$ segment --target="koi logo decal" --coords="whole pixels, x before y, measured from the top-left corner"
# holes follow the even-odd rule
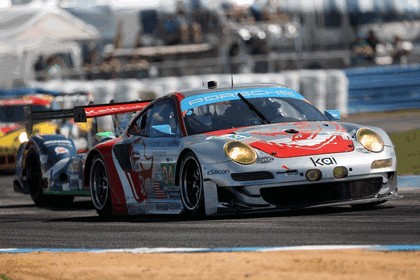
[[[315,167],[319,166],[323,166],[336,165],[337,163],[336,159],[334,157],[330,157],[320,158],[315,159],[311,157],[312,158],[310,158]]]

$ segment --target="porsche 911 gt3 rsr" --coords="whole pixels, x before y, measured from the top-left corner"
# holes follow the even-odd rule
[[[100,216],[164,213],[178,214],[184,212],[195,215],[211,215],[226,212],[270,211],[344,205],[376,205],[398,197],[394,146],[387,134],[380,128],[339,122],[339,111],[332,110],[322,113],[296,91],[280,85],[248,85],[223,88],[213,87],[175,92],[159,98],[151,102],[116,103],[103,106],[75,108],[72,113],[77,121],[94,116],[139,110],[118,137],[108,137],[102,140],[83,155],[71,153],[71,141],[38,136],[30,140],[22,157],[22,175],[18,182],[28,185],[35,197],[45,197],[49,194],[73,195],[79,192],[89,192],[96,210]],[[52,151],[62,156],[51,166],[51,156],[44,150]]]

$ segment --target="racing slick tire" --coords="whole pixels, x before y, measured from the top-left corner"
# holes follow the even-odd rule
[[[179,183],[182,202],[187,215],[198,217],[196,216],[204,216],[205,212],[204,198],[203,179],[200,163],[194,153],[188,152],[182,159],[180,164],[179,173]]]
[[[101,156],[95,156],[92,161],[91,167],[89,175],[89,181],[91,197],[94,206],[99,216],[104,217],[110,217],[112,213],[112,208],[111,197],[109,187],[109,178],[106,166]]]
[[[47,204],[48,200],[43,193],[43,185],[41,165],[38,153],[31,147],[28,152],[26,163],[26,168],[27,182],[32,200],[34,201],[37,206],[43,206]]]
[[[48,195],[44,194],[43,190],[44,182],[42,178],[42,173],[40,159],[38,152],[34,148],[30,148],[28,154],[26,162],[26,166],[27,182],[32,200],[34,201],[36,205],[40,207],[45,206],[64,207],[69,205],[74,201],[74,196],[68,195]]]

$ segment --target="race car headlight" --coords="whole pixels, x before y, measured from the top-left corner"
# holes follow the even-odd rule
[[[224,150],[226,155],[231,159],[236,162],[240,164],[246,165],[251,164],[255,162],[257,158],[257,155],[254,149],[248,145],[244,143],[236,141],[230,141],[232,142],[227,142],[224,146]]]
[[[380,152],[384,149],[384,144],[383,140],[377,133],[372,130],[366,128],[362,128],[357,131],[356,138],[357,136],[357,141],[366,149],[372,152]]]
[[[28,141],[27,133],[26,132],[22,132],[21,134],[20,132],[19,139],[20,143],[23,143]]]

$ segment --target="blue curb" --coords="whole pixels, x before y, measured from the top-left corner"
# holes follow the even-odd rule
[[[415,244],[413,245],[329,245],[307,246],[295,246],[273,247],[243,247],[209,248],[145,248],[123,249],[96,249],[74,248],[18,248],[0,249],[0,254],[40,253],[128,253],[139,254],[162,253],[218,253],[241,252],[263,252],[286,251],[320,250],[318,251],[327,250],[340,250],[359,249],[371,251],[391,251],[395,252],[420,251],[420,245]]]
[[[420,188],[420,176],[418,175],[411,175],[409,176],[398,176],[397,181],[398,188]]]

